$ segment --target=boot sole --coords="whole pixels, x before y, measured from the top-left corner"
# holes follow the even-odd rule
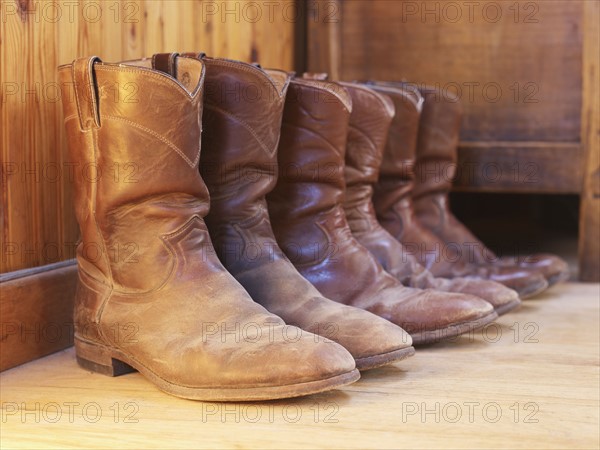
[[[513,301],[498,307],[499,308],[495,308],[495,312],[500,316],[505,314],[520,306],[523,302],[518,298]]]
[[[358,380],[360,376],[358,369],[325,379],[288,385],[247,388],[195,388],[174,384],[160,377],[141,364],[134,361],[121,351],[98,344],[88,342],[75,338],[76,357],[79,365],[84,369],[110,376],[117,376],[138,371],[164,392],[174,396],[188,399],[206,401],[255,401],[270,400],[303,396],[330,390],[350,384]]]
[[[548,287],[550,287],[562,282],[568,281],[570,277],[570,272],[568,271],[563,271],[548,277],[547,279],[546,279],[548,283]]]
[[[414,355],[415,351],[414,347],[410,347],[376,355],[355,359],[356,367],[359,371],[364,371],[373,369],[398,362]]]
[[[435,330],[419,332],[417,333],[410,333],[413,340],[413,345],[426,345],[456,337],[462,334],[476,330],[494,321],[498,316],[495,310],[493,312],[477,320],[452,325],[448,327]]]
[[[521,299],[525,299],[533,297],[541,293],[547,289],[548,289],[549,285],[548,280],[547,282],[544,278],[544,282],[534,286],[527,288],[524,289],[520,291],[517,291]]]

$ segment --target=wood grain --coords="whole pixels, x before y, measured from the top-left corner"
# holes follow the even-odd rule
[[[482,173],[458,179],[457,185],[460,190],[574,193],[581,192],[581,164],[583,156],[580,138],[582,96],[587,98],[581,83],[583,1],[467,3],[446,1],[434,2],[355,1],[334,3],[341,9],[338,23],[309,23],[308,60],[309,70],[330,72],[344,79],[374,79],[407,80],[419,85],[433,85],[459,96],[464,110],[459,161],[473,163],[479,167],[492,164],[523,168],[532,163],[538,167],[538,182],[531,183],[505,176],[499,180],[487,179]],[[500,14],[497,21],[492,12]]]
[[[0,276],[0,329],[0,371],[13,367],[71,346],[73,342],[73,321],[72,316],[77,274],[76,263],[71,260],[39,268],[25,269]]]
[[[341,36],[339,43],[341,53],[340,76],[345,79],[365,78],[405,80],[436,85],[459,95],[465,111],[461,135],[463,141],[534,141],[575,142],[579,140],[582,91],[581,77],[582,49],[582,1],[512,2],[482,2],[470,8],[465,3],[446,0],[434,2],[408,2],[379,0],[357,1],[342,2]]]
[[[341,390],[297,399],[261,403],[237,404],[202,403],[179,399],[160,392],[138,373],[112,378],[90,373],[78,367],[71,349],[0,374],[0,399],[2,419],[1,446],[9,448],[158,448],[485,448],[537,449],[594,448],[599,447],[600,395],[598,387],[600,338],[597,324],[599,285],[569,283],[557,286],[538,299],[527,301],[522,308],[502,318],[485,331],[450,342],[418,349],[415,356],[395,365],[365,373],[360,381]]]
[[[458,156],[457,175],[454,184],[455,191],[471,191],[475,189],[482,192],[548,193],[577,194],[581,191],[582,167],[582,151],[579,143],[525,142],[463,142],[459,148]]]
[[[311,2],[311,12],[307,17],[307,60],[306,64],[308,72],[329,73],[332,79],[339,79],[341,75],[341,54],[340,49],[342,44],[341,39],[341,28],[347,25],[343,22],[342,13],[342,3],[338,0],[316,0]]]
[[[62,0],[51,2],[20,0],[3,0],[0,4],[0,81],[1,111],[0,115],[2,188],[0,216],[0,273],[48,264],[73,257],[79,230],[74,217],[69,173],[73,168],[68,160],[56,68],[78,57],[96,55],[109,62],[138,58],[166,51],[204,51],[212,56],[227,57],[251,62],[258,59],[265,66],[292,70],[294,62],[293,41],[295,23],[284,14],[286,4],[294,5],[294,1],[270,2],[259,0],[251,12],[246,1],[155,0],[117,1],[86,0],[77,2]]]
[[[582,110],[582,140],[585,153],[582,166],[584,174],[581,201],[580,232],[580,278],[585,281],[600,281],[600,240],[598,236],[600,232],[600,2],[587,2],[584,9],[584,31],[585,35],[584,50],[583,80],[585,95]]]

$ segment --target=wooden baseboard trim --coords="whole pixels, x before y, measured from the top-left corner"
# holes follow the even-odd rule
[[[72,315],[77,276],[77,266],[74,259],[49,265],[7,273],[0,275],[0,372],[71,346],[73,342],[73,319]]]

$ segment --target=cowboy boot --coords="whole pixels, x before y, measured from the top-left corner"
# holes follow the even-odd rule
[[[291,74],[277,70],[265,70],[246,63],[204,57],[206,72],[202,143],[201,174],[207,185],[211,199],[211,210],[205,219],[217,253],[224,266],[242,285],[255,301],[290,324],[330,339],[344,346],[355,357],[357,369],[364,370],[392,363],[414,354],[410,335],[392,323],[366,311],[341,304],[325,298],[297,271],[278,246],[272,231],[265,197],[274,187],[277,177],[277,146],[279,139],[285,97]]]
[[[464,261],[453,243],[447,244],[419,222],[415,216],[411,197],[414,184],[414,163],[422,98],[418,90],[402,83],[386,82],[369,82],[368,86],[390,97],[396,106],[396,111],[385,148],[379,178],[374,189],[373,201],[378,221],[389,233],[402,243],[406,252],[416,257],[419,263],[425,266],[435,277],[452,279],[457,277],[490,280],[498,282],[516,291],[521,298],[534,294],[546,288],[547,284],[542,274],[516,268],[474,264]]]
[[[283,250],[302,275],[307,279],[325,296],[340,303],[365,309],[397,324],[410,333],[415,344],[422,344],[461,334],[490,322],[497,316],[490,304],[475,297],[465,296],[455,301],[447,302],[447,295],[436,291],[405,288],[392,276],[383,270],[369,251],[353,237],[345,217],[341,203],[344,195],[344,156],[351,100],[346,91],[338,84],[312,80],[295,79],[290,84],[284,110],[278,154],[279,176],[275,189],[267,196],[268,206],[276,238]]]
[[[343,347],[288,325],[256,303],[214,256],[211,241],[203,219],[209,209],[209,194],[198,170],[200,146],[204,69],[202,61],[170,54],[119,64],[103,64],[97,57],[83,58],[60,68],[66,128],[71,156],[76,165],[75,194],[76,214],[82,236],[77,251],[79,279],[75,308],[75,346],[78,363],[86,369],[114,376],[136,369],[163,391],[184,398],[217,401],[264,400],[302,395],[326,390],[355,381],[359,376],[352,357]]]
[[[462,113],[459,99],[447,93],[443,93],[438,89],[427,87],[419,89],[424,99],[419,128],[415,168],[415,181],[413,193],[413,203],[417,217],[422,224],[446,242],[455,242],[461,245],[462,254],[475,264],[484,265],[488,264],[539,271],[546,279],[550,286],[569,278],[569,271],[567,263],[556,255],[546,254],[534,254],[524,257],[498,257],[467,229],[451,212],[448,196],[456,170],[460,125]]]
[[[431,288],[444,291],[476,295],[492,304],[499,315],[510,311],[521,303],[516,292],[498,283],[485,280],[471,280],[463,278],[456,278],[451,280],[437,279],[417,263],[413,256],[406,252],[400,243],[378,223],[372,203],[373,186],[377,182],[384,149],[392,119],[384,105],[388,102],[395,111],[392,99],[360,84],[342,83],[352,98],[353,109],[350,118],[346,150],[345,167],[346,189],[344,201],[344,210],[353,235],[374,255],[385,270],[407,285],[414,287]],[[457,295],[448,298],[449,302]]]

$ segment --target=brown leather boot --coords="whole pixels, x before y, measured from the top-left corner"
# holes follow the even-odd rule
[[[205,219],[217,253],[227,270],[234,275],[255,301],[283,319],[287,323],[328,338],[344,346],[355,357],[357,369],[364,370],[392,363],[414,354],[411,336],[396,325],[364,310],[344,305],[325,298],[299,273],[278,246],[272,231],[265,196],[275,185],[277,177],[277,149],[285,98],[291,75],[280,70],[265,70],[245,63],[205,57],[206,75],[203,120],[201,174],[207,185],[211,199],[211,210]]]
[[[75,187],[75,205],[82,238],[78,251],[79,282],[75,310],[75,349],[81,367],[114,376],[136,369],[167,393],[186,398],[216,401],[262,400],[302,395],[327,390],[359,379],[353,358],[342,346],[288,325],[256,303],[224,268],[215,255],[203,218],[209,211],[209,194],[198,170],[200,146],[204,69],[203,62],[173,54],[119,64],[105,64],[95,57],[80,59],[60,68],[66,127],[72,160],[77,164]]]
[[[403,244],[404,248],[437,277],[444,278],[466,277],[496,281],[516,291],[521,298],[538,293],[547,287],[546,279],[539,273],[514,267],[504,267],[474,264],[464,260],[456,244],[446,243],[417,220],[413,211],[412,192],[414,185],[414,165],[420,115],[423,99],[418,90],[411,86],[393,82],[369,82],[368,86],[391,97],[396,107],[396,111],[385,148],[379,178],[374,190],[373,202],[379,223],[393,236]]]
[[[490,322],[497,316],[490,304],[475,297],[464,296],[456,301],[447,301],[448,294],[403,287],[396,279],[382,269],[373,256],[352,236],[341,205],[345,189],[344,176],[344,156],[351,100],[347,93],[339,84],[320,81],[295,79],[290,84],[284,110],[281,135],[278,151],[279,175],[276,187],[267,197],[270,216],[277,241],[301,274],[307,279],[325,296],[338,302],[368,310],[402,327],[412,335],[414,344],[421,344],[460,334]]]
[[[457,156],[462,108],[458,98],[431,87],[419,88],[424,99],[419,128],[416,156],[413,201],[416,215],[421,223],[447,243],[452,242],[460,244],[463,257],[476,264],[485,265],[490,264],[506,267],[517,266],[523,269],[540,271],[551,286],[569,278],[568,264],[557,256],[549,254],[534,254],[522,258],[514,257],[499,258],[467,229],[451,212],[448,198],[457,163]]]
[[[360,84],[342,83],[352,98],[353,107],[350,119],[345,161],[346,189],[344,201],[344,211],[353,234],[362,245],[369,249],[386,271],[395,276],[407,286],[438,289],[442,291],[476,295],[492,304],[499,315],[510,311],[521,303],[517,293],[501,284],[486,280],[473,280],[462,278],[457,278],[450,280],[436,279],[409,254],[405,251],[402,245],[378,223],[372,203],[373,186],[377,182],[384,149],[392,120],[387,109],[382,106],[388,103],[395,109],[392,99]],[[461,296],[447,296],[450,301]]]

